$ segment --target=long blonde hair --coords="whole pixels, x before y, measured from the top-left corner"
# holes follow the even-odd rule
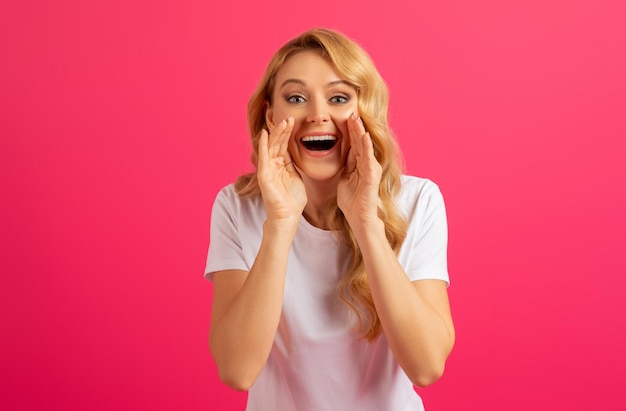
[[[251,160],[256,169],[259,137],[261,131],[266,125],[265,111],[271,104],[277,73],[288,58],[296,53],[307,50],[318,50],[333,66],[342,78],[349,83],[357,90],[359,114],[373,141],[375,157],[382,167],[382,176],[379,188],[378,216],[384,221],[387,240],[397,254],[406,236],[407,222],[397,208],[394,200],[401,188],[401,163],[399,151],[387,120],[388,102],[388,92],[387,87],[368,54],[354,42],[345,36],[333,30],[318,28],[307,31],[283,46],[272,58],[259,85],[248,102],[248,127],[253,149]],[[380,335],[382,328],[374,304],[365,269],[362,255],[352,231],[340,209],[334,203],[334,213],[330,213],[328,222],[330,227],[345,240],[352,253],[351,265],[339,284],[340,297],[356,315],[358,328],[366,339],[372,340]],[[248,198],[261,195],[255,172],[238,177],[235,187],[239,195]]]

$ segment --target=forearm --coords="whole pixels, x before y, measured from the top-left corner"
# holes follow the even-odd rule
[[[386,337],[393,352],[400,365],[415,384],[419,386],[429,385],[441,376],[445,363],[454,343],[454,334],[451,321],[447,321],[444,313],[438,312],[416,288],[407,276],[386,239],[383,221],[377,220],[369,224],[353,225],[360,228],[353,230],[362,253],[374,303]]]
[[[268,358],[279,322],[281,313],[288,257],[295,230],[288,227],[281,227],[266,221],[259,251],[252,267],[239,291],[225,311],[212,325],[210,342],[212,352],[223,380],[232,387],[245,390],[254,382]]]

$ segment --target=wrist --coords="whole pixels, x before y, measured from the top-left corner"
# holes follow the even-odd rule
[[[385,229],[385,223],[377,216],[373,216],[375,217],[365,219],[353,220],[348,220],[348,224],[349,224],[357,240],[365,236],[372,236],[381,235],[386,238]]]
[[[295,218],[283,219],[273,219],[269,218],[264,221],[263,228],[264,234],[271,236],[274,238],[287,238],[291,240],[295,235],[300,219],[300,218]]]

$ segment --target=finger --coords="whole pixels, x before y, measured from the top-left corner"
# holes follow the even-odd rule
[[[356,159],[356,166],[359,170],[360,174],[367,175],[372,169],[376,161],[373,150],[373,146],[370,135],[366,132],[357,139],[354,144],[353,148],[355,148],[357,152]]]
[[[356,119],[356,125],[357,133],[358,135],[362,135],[366,133],[366,131],[362,118],[359,116],[357,116]]]
[[[349,150],[346,163],[345,170],[344,170],[346,174],[350,174],[355,171],[356,165],[356,151],[351,147]]]
[[[364,151],[364,146],[363,142],[365,134],[358,131],[357,132],[356,136],[355,134],[354,143],[354,149],[355,147],[357,157],[359,158],[363,157]]]
[[[361,149],[360,153],[362,156],[366,156],[366,158],[370,158],[368,148],[372,147],[372,142],[370,134],[365,129],[365,127],[361,117],[357,117],[357,128],[360,138],[361,145]],[[371,152],[373,155],[373,150]]]
[[[349,126],[349,132],[355,136],[360,136],[364,134],[366,132],[364,124],[362,118],[353,113],[350,117]]]
[[[368,131],[363,135],[364,155],[362,160],[363,168],[363,174],[368,176],[367,180],[377,185],[380,184],[380,180],[382,175],[382,167],[375,156],[374,144]]]
[[[284,160],[284,164],[287,171],[291,173],[292,172],[296,172],[296,169],[294,164],[288,152],[285,152],[284,157],[283,155]]]
[[[373,142],[369,133],[370,132],[365,132],[361,140],[363,149],[364,157],[368,159],[368,160],[372,160],[376,161],[374,154]]]
[[[281,135],[279,140],[277,143],[279,147],[278,151],[278,155],[286,158],[288,155],[288,144],[290,140],[295,121],[293,117],[289,116],[286,121],[286,125],[285,129]]]
[[[289,172],[294,172],[295,170],[293,162],[288,150],[288,144],[290,140],[294,124],[294,121],[292,117],[287,118],[287,127],[284,134],[283,133],[283,138],[280,144],[279,156],[283,158],[284,165]]]
[[[366,132],[365,129],[364,124],[361,118],[353,114],[352,123],[352,132],[354,136],[352,140],[354,143],[356,149],[356,153],[358,157],[363,156],[365,152],[363,142],[363,138]]]
[[[270,156],[274,157],[278,154],[280,146],[279,142],[282,135],[287,125],[287,120],[282,120],[270,131],[268,141],[268,151]]]
[[[356,116],[353,112],[349,117],[348,122],[348,129],[351,145],[355,142],[357,135],[358,137],[357,124]]]
[[[260,134],[258,148],[258,167],[260,168],[267,164],[268,160],[268,140],[269,136],[267,130],[263,129]]]

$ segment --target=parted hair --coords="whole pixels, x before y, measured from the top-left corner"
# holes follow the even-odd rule
[[[388,123],[388,89],[368,54],[352,40],[337,31],[317,27],[305,32],[282,46],[272,58],[259,85],[249,100],[247,112],[248,127],[253,149],[251,161],[257,168],[257,156],[260,133],[266,126],[266,110],[271,104],[277,74],[288,58],[301,51],[319,51],[335,69],[342,78],[357,90],[359,114],[372,139],[375,157],[382,167],[382,176],[379,188],[378,215],[384,221],[387,240],[397,255],[406,236],[407,222],[396,206],[395,199],[401,188],[402,163],[397,144]],[[361,252],[351,229],[335,201],[333,211],[328,216],[328,225],[347,245],[351,252],[351,264],[338,286],[339,297],[356,315],[357,323],[355,330],[361,333],[363,338],[371,341],[377,338],[383,330],[375,308]],[[239,177],[234,187],[241,197],[249,198],[261,195],[255,171]]]

